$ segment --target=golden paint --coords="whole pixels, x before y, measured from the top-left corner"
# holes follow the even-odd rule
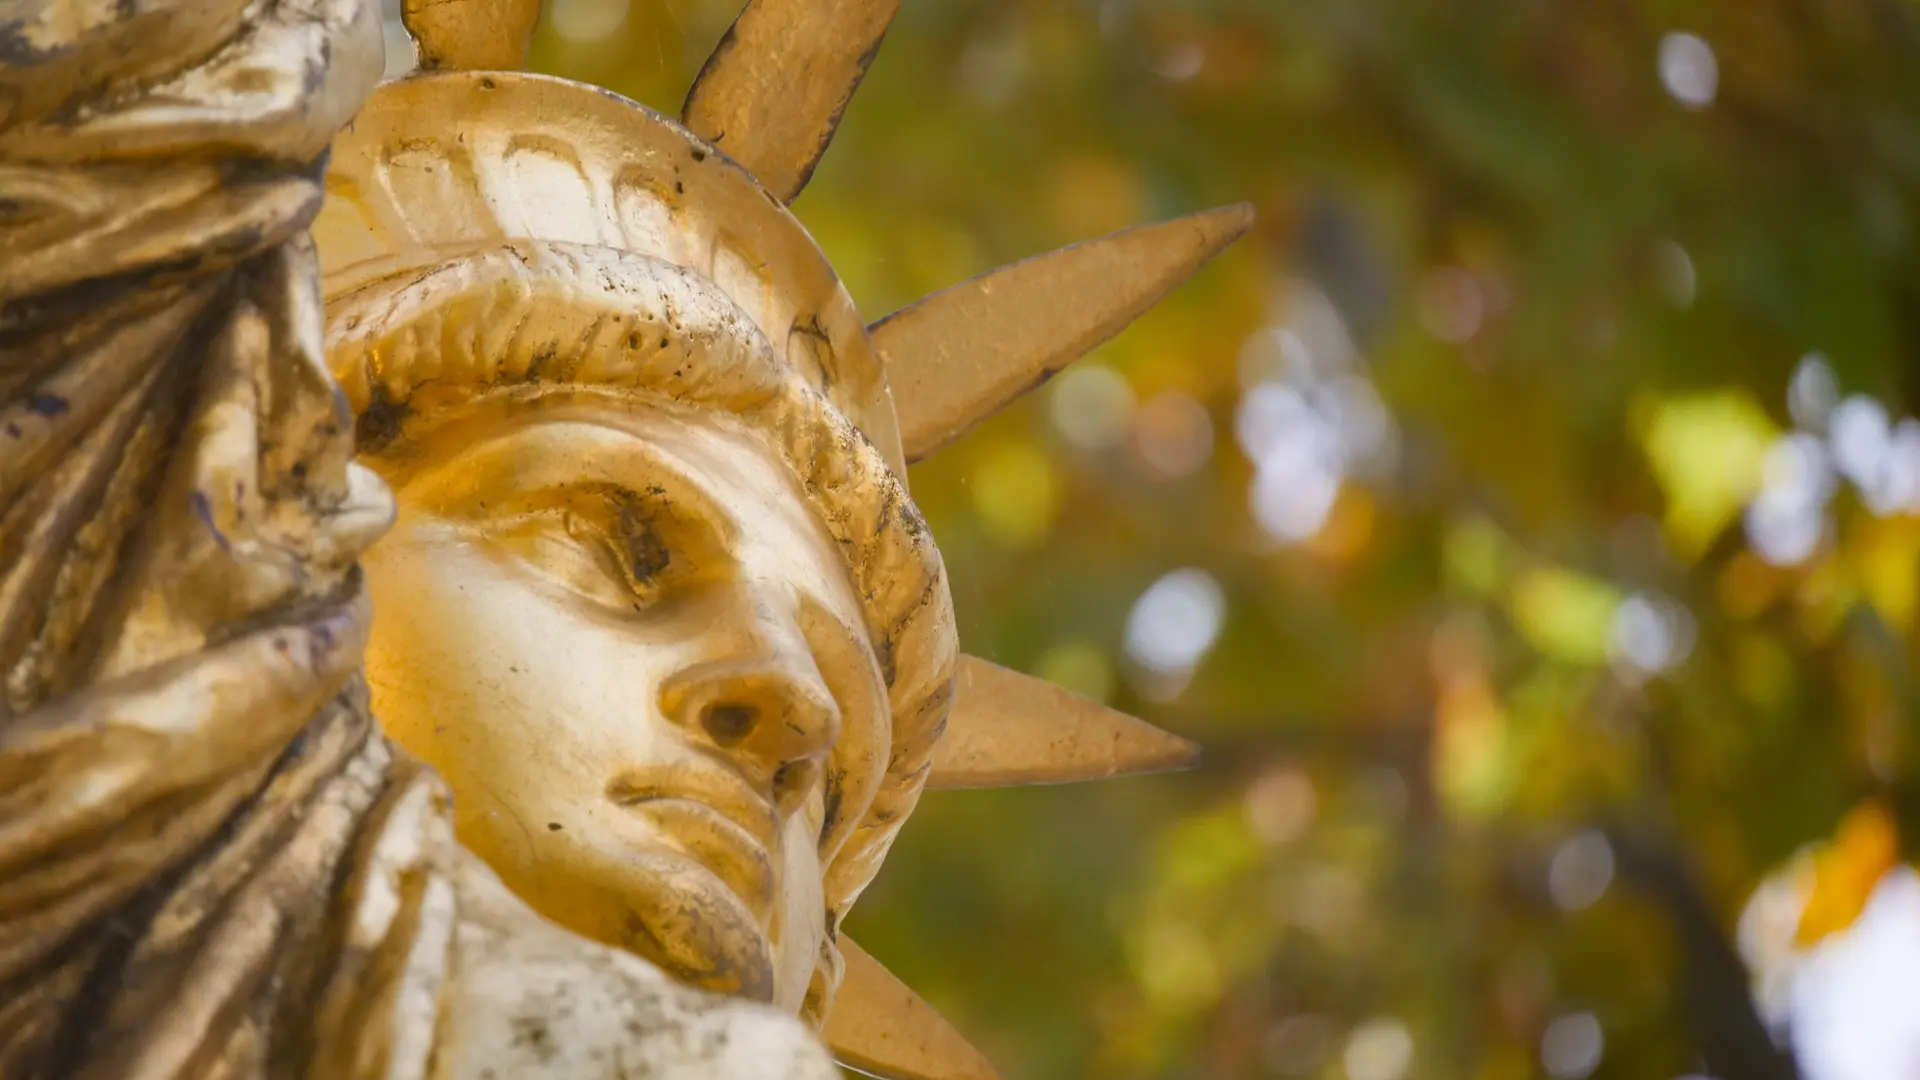
[[[938,1080],[997,1080],[998,1075],[989,1062],[929,1005],[856,944],[843,938],[842,946],[846,956],[846,972],[841,994],[844,1004],[832,1014],[823,1033],[843,1065],[874,1077]]]
[[[681,124],[589,86],[514,72],[538,11],[528,0],[407,0],[402,13],[429,71],[372,92],[381,50],[376,20],[359,0],[282,0],[261,10],[164,0],[105,9],[72,0],[19,27],[23,57],[0,68],[0,196],[42,212],[0,221],[0,674],[0,802],[0,909],[36,912],[0,922],[0,1074],[156,1077],[576,1077],[622,1055],[660,1077],[828,1077],[833,1068],[793,1014],[820,1025],[846,1064],[898,1080],[977,1080],[993,1070],[927,1006],[836,932],[925,788],[1068,781],[1186,764],[1191,744],[1030,678],[958,655],[944,568],[906,489],[904,468],[1118,330],[1248,227],[1243,207],[1124,233],[982,276],[866,329],[830,266],[785,206],[806,182],[893,15],[893,1],[753,0],[700,76]],[[304,163],[360,107],[334,145],[311,248],[302,229],[320,194],[310,166],[288,163],[237,183],[225,158]],[[86,99],[98,106],[56,115],[48,103]]]
[[[923,459],[1114,336],[1251,227],[1253,208],[1240,204],[1150,226],[1137,227],[998,269],[930,296],[876,323],[870,331],[899,404],[901,432],[908,461]]]
[[[1189,741],[1043,681],[968,656],[962,657],[957,670],[954,706],[936,752],[928,787],[933,790],[1079,782],[1126,775],[1190,768],[1199,758],[1199,747]]]
[[[694,81],[683,111],[684,126],[744,166],[781,204],[791,203],[806,185],[900,6],[900,0],[750,0]]]

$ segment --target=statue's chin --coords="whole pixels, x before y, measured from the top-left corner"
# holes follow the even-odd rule
[[[650,960],[683,982],[719,993],[771,1004],[776,985],[771,945],[764,930],[735,892],[701,864],[677,854],[643,854],[632,857],[637,883],[621,897],[626,910],[625,933],[616,943]]]
[[[536,863],[497,868],[506,884],[539,913],[577,933],[640,955],[688,985],[754,1001],[772,1002],[775,991],[773,951],[767,932],[744,903],[720,877],[692,857],[675,852],[637,850],[618,842],[592,844],[579,831],[561,834],[562,842],[548,846]]]

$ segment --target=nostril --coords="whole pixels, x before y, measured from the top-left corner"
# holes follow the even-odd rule
[[[702,713],[701,724],[712,739],[720,746],[731,747],[743,741],[755,728],[760,713],[754,705],[735,703],[722,703],[710,706]]]
[[[797,810],[798,805],[818,782],[823,772],[821,764],[815,759],[785,762],[775,773],[773,779],[774,798],[776,805],[782,814],[791,814]]]

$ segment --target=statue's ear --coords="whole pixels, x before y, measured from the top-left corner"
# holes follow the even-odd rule
[[[400,19],[416,43],[420,68],[428,70],[469,70],[510,71],[522,69],[541,9],[541,0],[403,0]]]
[[[999,1075],[983,1055],[929,1005],[844,934],[838,940],[845,962],[844,977],[822,1035],[840,1065],[882,1080],[999,1080]]]

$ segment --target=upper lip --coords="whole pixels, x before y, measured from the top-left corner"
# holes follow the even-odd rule
[[[720,876],[749,906],[763,915],[771,900],[773,856],[777,839],[772,803],[732,769],[701,762],[679,762],[669,766],[654,766],[623,771],[608,785],[607,796],[619,806],[693,814],[715,826],[711,831],[722,839],[723,850],[718,856],[722,865],[713,865],[708,853],[679,844],[686,853]]]
[[[771,802],[744,779],[731,770],[692,762],[683,762],[671,766],[636,769],[623,772],[609,786],[608,795],[617,803],[630,806],[661,799],[688,799],[702,804],[745,832],[761,846],[770,851],[775,846],[774,816]]]

